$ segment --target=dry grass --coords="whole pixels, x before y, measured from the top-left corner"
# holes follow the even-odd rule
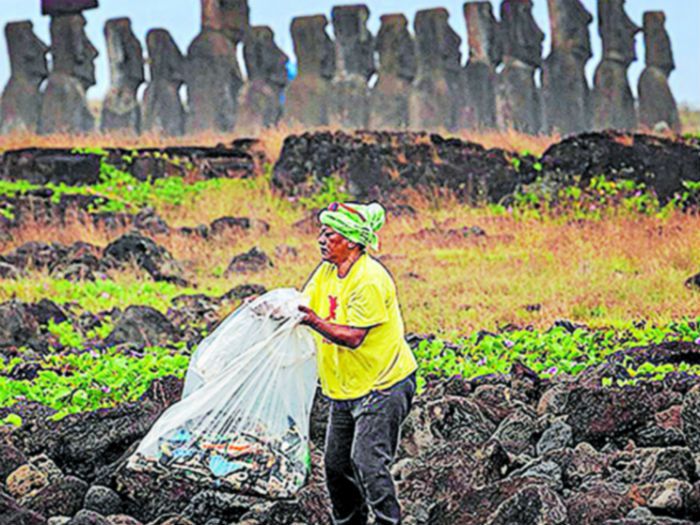
[[[700,217],[676,214],[667,219],[639,216],[626,216],[587,222],[527,221],[461,205],[446,198],[439,202],[415,195],[411,201],[418,211],[416,217],[390,217],[382,234],[381,259],[396,279],[408,331],[439,333],[448,336],[507,325],[546,327],[560,317],[597,326],[623,325],[641,319],[662,324],[684,316],[700,316],[700,294],[683,287],[684,280],[700,270]],[[175,226],[203,224],[224,215],[246,216],[265,221],[272,225],[268,234],[258,229],[207,241],[176,235],[155,237],[185,266],[186,274],[202,293],[220,294],[241,283],[261,283],[269,289],[289,286],[300,287],[320,260],[313,231],[304,232],[292,224],[306,216],[304,209],[275,195],[260,181],[231,181],[218,190],[203,193],[189,207],[158,210]],[[61,228],[33,225],[14,232],[15,239],[1,247],[4,252],[28,240],[87,241],[103,246],[118,235],[76,225]],[[14,296],[31,302],[46,297],[60,300],[49,276],[39,272],[19,281],[0,281],[0,302]],[[137,295],[114,293],[107,304],[125,308],[124,300],[164,305],[183,290],[172,288],[155,299],[138,290],[149,280],[128,271],[114,275],[113,279]],[[223,277],[223,272],[232,257],[257,245],[273,259],[275,267],[255,274]],[[464,237],[446,232],[463,226],[479,226],[488,233],[485,237]],[[292,246],[299,256],[275,255],[279,246]],[[83,289],[84,307],[93,303],[88,287]]]
[[[268,158],[274,162],[280,153],[284,139],[291,134],[298,134],[310,131],[334,131],[330,128],[317,128],[313,129],[280,125],[274,128],[266,129],[259,133],[249,134],[237,132],[228,134],[209,132],[179,137],[167,137],[156,133],[144,134],[139,136],[115,133],[104,134],[98,133],[85,135],[73,134],[40,135],[25,133],[13,133],[0,136],[0,153],[10,150],[35,147],[40,148],[108,147],[135,148],[163,148],[171,146],[207,146],[212,147],[218,144],[227,144],[237,139],[249,136],[257,136]],[[516,152],[528,151],[538,155],[542,153],[552,144],[560,140],[560,136],[531,136],[514,131],[500,132],[467,132],[451,133],[445,130],[435,130],[444,136],[454,136],[464,140],[480,144],[487,148],[500,148]]]

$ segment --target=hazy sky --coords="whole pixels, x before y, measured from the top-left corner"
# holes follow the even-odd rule
[[[168,29],[184,53],[200,29],[200,0],[100,0],[100,8],[86,12],[88,35],[100,52],[97,62],[97,85],[87,93],[92,98],[101,98],[109,86],[109,76],[103,29],[104,22],[110,18],[126,16],[131,18],[135,32],[145,46],[145,35],[150,28],[160,27]],[[631,18],[641,27],[643,12],[649,10],[665,10],[667,17],[667,27],[672,40],[677,68],[669,80],[677,100],[700,108],[700,0],[627,0],[627,10]],[[252,25],[270,25],[275,32],[278,45],[294,60],[289,24],[293,16],[323,13],[329,17],[332,6],[343,2],[327,0],[249,0]],[[466,60],[466,27],[462,13],[463,0],[365,0],[370,10],[370,29],[375,35],[379,25],[379,15],[403,11],[412,23],[414,13],[420,9],[445,6],[450,12],[450,23],[463,39],[463,61]],[[40,16],[40,0],[0,0],[0,23],[3,27],[9,21],[33,20],[36,35],[49,43],[49,18]],[[630,69],[629,77],[635,94],[637,81],[643,67],[644,53],[643,39],[640,33],[637,38],[637,54],[639,59]],[[588,65],[589,80],[600,59],[601,49],[596,20],[591,26],[594,56]],[[4,86],[10,74],[5,39],[0,37],[0,86]],[[534,15],[541,28],[549,33],[546,0],[534,0]],[[595,17],[596,0],[582,0]],[[549,49],[549,34],[544,47],[546,56]],[[496,7],[501,0],[492,0]],[[332,35],[331,25],[328,32]]]

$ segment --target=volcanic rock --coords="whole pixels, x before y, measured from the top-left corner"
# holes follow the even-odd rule
[[[127,263],[132,261],[152,276],[154,280],[170,282],[180,285],[185,285],[186,281],[180,276],[182,270],[168,251],[164,248],[158,245],[151,239],[136,233],[128,233],[109,244],[104,251],[105,258],[111,258],[119,264]]]
[[[222,301],[239,301],[247,297],[254,295],[261,295],[267,292],[267,290],[264,286],[257,284],[242,284],[244,285],[239,285],[233,288],[224,294],[219,299]]]
[[[8,346],[21,346],[36,343],[36,339],[39,334],[39,325],[30,307],[24,303],[14,300],[0,304],[0,348]]]
[[[267,255],[256,247],[254,247],[247,252],[234,256],[229,265],[224,273],[224,276],[228,276],[232,273],[247,273],[258,272],[274,266],[272,262]]]
[[[19,500],[23,506],[47,517],[59,515],[73,515],[81,509],[84,497],[88,489],[88,484],[82,480],[73,476],[65,476],[51,482],[46,486],[37,492],[27,495]]]
[[[102,515],[98,513],[91,510],[82,509],[78,512],[68,523],[67,525],[110,525],[106,518]]]
[[[22,525],[46,525],[46,519],[41,515],[23,508],[10,496],[0,491],[0,514],[5,522],[11,525],[17,524]]]
[[[116,345],[124,343],[129,343],[142,346],[152,346],[167,343],[177,338],[178,334],[177,330],[163,314],[153,308],[145,306],[129,306],[118,320],[114,329],[105,340],[106,345]]]
[[[94,485],[90,487],[85,496],[83,508],[97,512],[105,516],[113,514],[118,514],[121,510],[122,503],[119,495],[109,488],[97,485]]]

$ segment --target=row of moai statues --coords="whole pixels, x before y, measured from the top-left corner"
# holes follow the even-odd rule
[[[224,132],[270,126],[281,121],[311,127],[322,126],[380,129],[513,129],[529,133],[557,131],[566,134],[592,129],[656,127],[661,123],[678,132],[680,126],[677,107],[667,80],[675,65],[662,11],[644,13],[646,67],[639,80],[637,105],[627,79],[627,69],[635,59],[635,36],[640,30],[625,13],[623,0],[598,0],[599,32],[603,42],[603,58],[595,73],[593,88],[588,85],[584,68],[592,56],[589,29],[593,18],[579,0],[548,0],[553,50],[542,60],[543,33],[532,16],[532,0],[502,0],[498,21],[489,1],[471,1],[464,4],[470,54],[464,67],[461,62],[461,37],[450,27],[446,9],[419,10],[414,18],[414,37],[403,14],[384,15],[376,38],[367,28],[369,9],[363,5],[336,6],[331,13],[335,42],[326,33],[328,21],[324,15],[296,17],[290,25],[299,75],[287,86],[287,56],[276,46],[271,28],[250,26],[247,0],[202,0],[202,30],[183,55],[166,29],[153,29],[147,35],[150,77],[141,102],[136,98],[139,87],[145,82],[143,50],[127,18],[108,20],[105,29],[112,84],[102,106],[101,130],[136,133],[151,132],[173,135],[211,130]],[[12,73],[0,106],[2,131],[89,132],[95,127],[85,93],[95,82],[94,61],[98,53],[86,37],[82,10],[97,7],[97,0],[42,0],[43,13],[51,16],[51,50],[54,67],[49,75],[46,59],[48,48],[34,34],[30,22],[10,23],[6,28]],[[244,80],[235,51],[241,43],[248,77]],[[186,85],[186,105],[181,96],[181,86]],[[534,79],[541,68],[541,87]],[[39,88],[48,76],[44,91]]]

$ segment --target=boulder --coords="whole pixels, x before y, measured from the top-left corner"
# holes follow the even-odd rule
[[[272,262],[267,255],[256,247],[254,247],[247,252],[234,256],[229,265],[224,273],[224,276],[228,276],[232,273],[249,273],[258,272],[274,266]]]
[[[37,492],[27,495],[19,500],[23,506],[47,517],[59,515],[70,516],[79,511],[82,507],[84,496],[88,489],[88,484],[84,481],[73,476],[65,476],[51,482],[46,486]]]
[[[597,482],[591,486],[586,487],[584,491],[576,493],[566,500],[566,504],[570,522],[582,525],[596,525],[607,521],[605,520],[622,519],[631,511],[635,504],[633,500],[618,486],[601,482]]]
[[[158,245],[151,239],[136,233],[128,233],[110,243],[104,250],[104,256],[111,259],[119,265],[133,262],[148,273],[154,280],[170,282],[180,285],[185,285],[186,281],[181,276],[182,270],[169,252],[163,247]]]
[[[9,474],[15,471],[23,465],[27,463],[27,458],[22,452],[10,444],[0,443],[0,458],[2,458],[2,462],[0,462],[0,485],[2,485],[6,480]]]
[[[0,515],[3,519],[3,523],[10,525],[47,525],[46,519],[41,515],[23,508],[10,496],[3,493],[0,489]]]
[[[92,485],[85,495],[83,509],[92,510],[106,516],[120,513],[122,504],[119,495],[111,489],[107,487],[96,485]]]
[[[178,331],[166,317],[155,309],[145,306],[129,306],[118,320],[113,330],[105,340],[105,344],[111,346],[125,343],[129,343],[141,346],[153,346],[173,341],[178,338]]]
[[[78,512],[68,523],[67,525],[109,525],[109,523],[105,517],[98,513],[90,510],[83,509]]]

